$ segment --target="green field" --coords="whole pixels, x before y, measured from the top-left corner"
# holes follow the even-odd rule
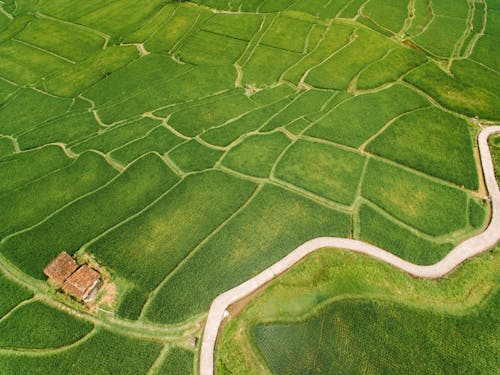
[[[498,276],[499,248],[493,252],[483,255],[467,263],[451,275],[439,281],[417,280],[381,262],[358,255],[333,249],[322,250],[310,256],[271,284],[260,294],[236,317],[225,324],[217,351],[217,368],[219,374],[298,374],[363,373],[368,369],[374,373],[415,374],[444,373],[495,373],[500,365],[497,354],[500,349],[498,341],[499,329],[498,313],[499,305]]]
[[[475,139],[481,127],[500,123],[499,78],[500,3],[496,0],[368,0],[248,0],[138,1],[0,0],[0,373],[148,373],[197,374],[199,344],[208,308],[216,296],[261,272],[304,242],[316,237],[331,236],[364,240],[418,265],[436,263],[460,242],[485,230],[491,216]],[[92,308],[76,302],[47,283],[42,270],[62,250],[100,267],[107,284]],[[272,348],[283,327],[256,323],[253,340],[260,365],[266,356],[273,371],[289,373],[285,363],[275,362],[260,347]],[[383,318],[391,314],[403,320],[410,312],[404,298],[388,303],[363,294],[358,313]],[[330,315],[340,317],[351,308],[349,304],[321,309],[321,314],[304,321],[299,334],[312,340],[321,336],[311,328]],[[413,319],[429,320],[429,330],[442,318],[452,327],[459,320],[429,313],[423,305]],[[369,372],[384,372],[397,358],[378,350],[387,360],[386,364],[358,361]],[[468,327],[493,331],[481,323],[491,311],[479,306]],[[359,325],[360,338],[378,337],[380,328]],[[498,173],[500,143],[497,138],[490,140]],[[463,362],[469,372],[488,370]],[[470,341],[463,339],[455,349],[462,352]],[[435,365],[443,358],[434,356],[424,360]],[[295,366],[293,371],[306,373],[305,367]],[[449,364],[452,373],[460,361]],[[226,363],[228,371],[237,363]]]

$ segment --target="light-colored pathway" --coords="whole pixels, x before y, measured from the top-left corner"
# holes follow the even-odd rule
[[[288,255],[253,278],[226,292],[215,298],[211,305],[204,331],[200,356],[200,375],[214,375],[214,352],[217,336],[227,308],[232,304],[249,295],[262,286],[287,270],[306,256],[315,251],[327,247],[345,249],[371,256],[394,266],[414,276],[426,278],[438,278],[450,272],[465,260],[494,247],[500,240],[500,192],[496,181],[492,159],[488,145],[488,137],[494,134],[500,134],[500,126],[491,126],[482,130],[479,135],[478,142],[484,178],[491,202],[492,213],[490,222],[486,230],[478,235],[468,239],[459,244],[445,257],[434,265],[424,266],[414,264],[406,261],[382,249],[362,241],[335,237],[322,237],[311,240],[298,247]]]

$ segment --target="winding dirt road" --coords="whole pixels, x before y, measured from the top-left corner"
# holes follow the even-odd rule
[[[314,251],[327,247],[344,249],[368,255],[392,265],[416,277],[429,278],[438,278],[450,272],[465,260],[493,248],[500,240],[500,192],[496,181],[492,159],[488,145],[488,139],[491,135],[500,134],[500,126],[491,126],[482,130],[478,137],[478,143],[486,187],[490,198],[492,211],[491,220],[485,231],[474,237],[467,239],[458,245],[440,261],[432,265],[426,266],[417,265],[406,261],[380,248],[362,241],[335,237],[322,237],[311,240],[301,245],[285,257],[251,279],[228,291],[215,298],[211,305],[204,331],[200,356],[200,375],[214,375],[214,351],[218,332],[225,315],[228,306],[251,294],[260,287],[284,272]]]

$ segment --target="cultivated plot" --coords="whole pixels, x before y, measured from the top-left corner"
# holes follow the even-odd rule
[[[365,240],[416,264],[431,264],[443,258],[455,245],[485,229],[491,215],[475,140],[480,126],[500,122],[498,88],[500,66],[498,52],[500,5],[493,1],[271,0],[132,1],[7,0],[0,3],[0,367],[8,373],[67,373],[76,366],[84,372],[132,373],[188,373],[198,366],[197,350],[204,319],[214,297],[252,277],[307,240],[323,235]],[[98,265],[106,276],[106,290],[91,309],[64,296],[46,283],[42,268],[63,249],[80,261]],[[263,324],[254,329],[256,343],[271,369],[286,369],[286,363],[273,362],[274,341],[286,336],[286,328]],[[312,329],[332,317],[344,320],[347,306],[326,308],[303,324],[295,333],[313,341],[322,336]],[[408,307],[366,301],[355,306],[381,319],[390,313],[402,318]],[[425,312],[433,323],[445,318]],[[42,316],[35,327],[29,321]]]

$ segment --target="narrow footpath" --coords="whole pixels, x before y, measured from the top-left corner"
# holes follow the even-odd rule
[[[500,134],[500,126],[491,126],[482,130],[478,137],[478,144],[485,183],[491,203],[491,220],[485,231],[460,243],[445,257],[440,261],[432,265],[425,266],[413,264],[402,259],[385,250],[362,241],[335,237],[322,237],[313,239],[301,245],[285,257],[251,279],[222,294],[215,298],[211,305],[204,330],[200,356],[200,375],[214,375],[214,352],[218,333],[228,307],[243,298],[251,294],[263,285],[280,275],[311,253],[320,249],[328,247],[349,250],[367,255],[392,265],[416,277],[429,278],[439,278],[450,272],[467,259],[493,248],[500,240],[500,191],[496,181],[493,163],[488,144],[488,138],[495,134]]]

